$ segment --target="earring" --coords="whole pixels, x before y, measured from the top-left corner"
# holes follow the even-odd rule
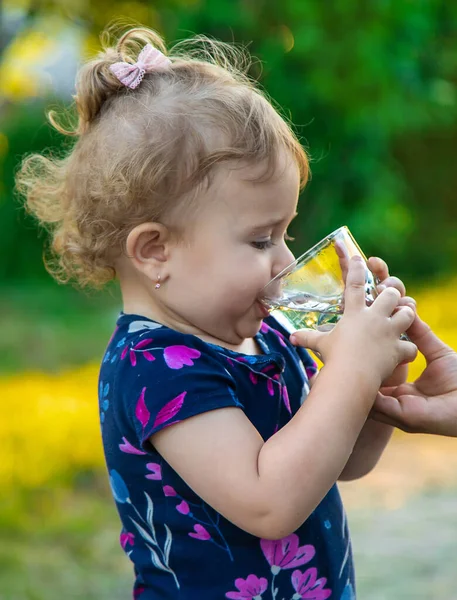
[[[159,289],[161,287],[161,283],[160,282],[161,278],[159,274],[157,277],[157,281],[155,285],[155,289]]]

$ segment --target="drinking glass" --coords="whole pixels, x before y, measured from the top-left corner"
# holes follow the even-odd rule
[[[366,263],[367,259],[347,227],[343,226],[330,234],[294,261],[280,273],[264,288],[263,303],[283,325],[285,318],[290,330],[305,328],[327,331],[332,328],[342,316],[344,309],[344,294],[346,277],[350,258],[355,255],[361,256]],[[366,266],[365,294],[367,305],[371,305],[377,295],[376,287],[378,280]]]

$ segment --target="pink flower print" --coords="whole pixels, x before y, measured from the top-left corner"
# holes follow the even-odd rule
[[[288,393],[286,385],[284,385],[282,389],[282,393],[283,401],[290,415],[291,414],[292,414]]]
[[[314,546],[310,545],[299,546],[299,538],[294,532],[288,536],[279,540],[271,540],[261,539],[260,544],[265,557],[269,563],[273,574],[277,574],[282,569],[287,569],[301,566],[309,562],[315,554],[315,550]]]
[[[133,600],[138,600],[145,590],[146,588],[143,586],[138,586],[140,587],[136,587],[133,592]]]
[[[198,524],[194,525],[194,532],[189,532],[188,535],[193,538],[205,541],[211,539],[211,535],[209,533],[202,525]]]
[[[165,496],[177,496],[177,492],[174,489],[174,488],[168,485],[164,485],[166,486],[163,486],[163,491]]]
[[[128,544],[132,546],[134,545],[134,543],[135,537],[133,533],[121,533],[120,538],[120,542],[123,549],[125,549],[126,545]]]
[[[265,322],[262,322],[262,324],[260,330],[264,334],[268,332],[270,328]]]
[[[151,471],[151,473],[144,476],[147,478],[151,480],[161,480],[162,478],[161,466],[159,464],[155,463],[147,463],[146,465],[147,469]]]
[[[175,398],[169,402],[158,412],[153,426],[154,428],[168,421],[174,417],[178,413],[182,406],[187,392],[183,392]]]
[[[285,339],[283,334],[278,331],[275,330],[275,332],[278,337],[280,343],[283,347],[287,347],[287,344],[285,343]]]
[[[308,600],[325,600],[330,597],[332,593],[330,589],[323,589],[328,579],[324,578],[317,579],[317,568],[310,568],[303,573],[296,569],[292,574],[291,581],[296,593],[293,597],[293,600],[305,599]]]
[[[146,406],[145,401],[145,393],[147,388],[144,387],[141,393],[137,403],[135,411],[135,415],[142,425],[144,429],[149,421],[150,417],[150,413]]]
[[[122,437],[123,444],[119,444],[119,448],[122,452],[130,454],[141,455],[145,455],[146,453],[136,448],[124,437]]]
[[[274,387],[271,379],[268,379],[267,382],[267,389],[270,396],[273,396],[274,394]]]
[[[182,514],[185,515],[189,514],[190,510],[189,506],[187,502],[183,500],[181,503],[176,506],[176,510]]]
[[[261,598],[261,594],[267,590],[268,583],[266,578],[258,578],[255,574],[250,574],[246,580],[239,578],[235,580],[235,585],[239,591],[226,593],[226,598],[234,600],[258,600]]]
[[[146,338],[137,343],[132,349],[128,343],[122,351],[121,360],[125,359],[128,352],[130,360],[132,367],[136,366],[137,362],[136,351],[140,350],[152,342],[154,340],[151,338]],[[155,360],[155,358],[150,352],[146,351],[142,351],[141,354],[147,360],[151,362]]]
[[[117,324],[109,340],[108,345],[109,347],[109,345],[113,339],[118,330],[119,326],[118,328]]]
[[[249,377],[251,381],[254,385],[257,384],[258,380],[258,375],[255,373],[251,371],[250,370]]]
[[[318,370],[317,367],[317,365],[316,365],[312,367],[305,367],[305,371],[308,379],[309,380],[315,375]]]
[[[164,353],[164,359],[168,367],[172,369],[181,369],[184,365],[193,366],[194,362],[192,361],[199,358],[201,354],[198,350],[181,345],[176,345],[165,348]]]

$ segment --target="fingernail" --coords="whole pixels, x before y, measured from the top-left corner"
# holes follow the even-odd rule
[[[291,343],[294,345],[296,345],[297,341],[296,343],[296,336],[294,334],[290,334],[292,335],[289,337],[290,344]]]

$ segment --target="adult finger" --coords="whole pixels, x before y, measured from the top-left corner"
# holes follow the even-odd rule
[[[349,262],[344,298],[345,300],[345,312],[357,311],[366,306],[365,290],[366,276],[366,270],[367,268],[364,260],[359,256],[353,256]]]
[[[429,362],[449,353],[453,350],[448,346],[435,334],[427,323],[421,320],[417,314],[416,318],[408,330],[408,336],[417,346],[419,351],[423,354],[428,362]]]
[[[409,431],[409,428],[405,418],[404,409],[401,403],[398,399],[394,398],[388,394],[378,393],[373,406],[370,412],[369,417],[379,422],[396,427],[405,431]]]
[[[372,409],[369,414],[369,418],[373,420],[390,426],[395,427],[409,433],[411,432],[410,428],[400,419],[397,419],[389,416],[384,413],[379,411],[375,409]]]
[[[389,277],[389,272],[387,264],[385,261],[378,257],[370,257],[367,262],[368,267],[373,274],[377,277],[379,281],[383,281]]]

